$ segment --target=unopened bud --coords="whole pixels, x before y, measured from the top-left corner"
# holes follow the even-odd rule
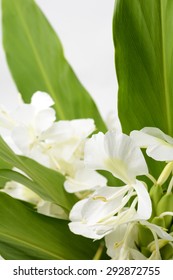
[[[168,193],[170,194],[165,194],[160,200],[157,206],[156,211],[157,216],[161,215],[164,212],[173,212],[173,193]],[[172,216],[164,216],[165,224],[166,228],[169,228],[171,225],[172,220]]]
[[[163,195],[163,191],[161,186],[157,185],[153,185],[150,190],[150,195],[152,203],[152,217],[155,217],[155,214],[158,203],[162,197]]]
[[[153,241],[153,235],[151,231],[146,227],[140,224],[139,223],[138,230],[138,236],[139,246],[142,247],[147,247],[147,245]]]
[[[161,186],[162,185],[163,185],[168,178],[171,173],[173,169],[173,162],[169,162],[165,167],[159,177],[157,181],[157,184]]]
[[[172,259],[173,255],[173,247],[169,244],[168,244],[165,246],[160,250],[161,256],[163,260],[167,260]]]

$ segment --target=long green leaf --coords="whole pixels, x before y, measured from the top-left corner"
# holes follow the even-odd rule
[[[118,102],[119,116],[122,124],[123,130],[127,133],[135,129],[140,129],[146,126],[154,126],[159,128],[173,137],[173,77],[173,0],[116,0],[115,11],[113,23],[113,30],[115,46],[115,53],[116,67],[119,85]]]
[[[3,41],[7,59],[10,69],[19,91],[22,95],[25,101],[29,101],[31,96],[35,91],[40,90],[48,92],[53,98],[55,102],[55,107],[58,119],[65,119],[86,118],[90,117],[95,119],[97,127],[101,130],[105,130],[105,125],[92,99],[77,78],[64,56],[62,47],[59,39],[43,14],[33,0],[2,0],[3,24]]]
[[[17,156],[6,144],[0,136],[0,159],[9,164],[17,168],[27,174],[31,180],[27,179],[26,177],[14,172],[9,170],[5,171],[0,171],[0,173],[4,179],[14,180],[23,184],[27,187],[34,191],[44,199],[55,203],[61,206],[69,211],[74,203],[76,202],[76,198],[73,194],[69,194],[65,191],[63,186],[64,182],[64,178],[62,175],[55,171],[45,167],[33,160],[22,156]]]
[[[18,259],[24,259],[57,260],[68,259],[66,260],[75,259],[92,259],[97,249],[98,245],[97,243],[93,243],[91,240],[72,234],[68,227],[68,223],[64,221],[44,216],[33,211],[20,202],[12,198],[4,193],[0,192],[0,253],[4,258],[13,260]]]

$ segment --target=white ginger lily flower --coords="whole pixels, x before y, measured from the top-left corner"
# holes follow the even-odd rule
[[[121,187],[101,187],[88,198],[77,203],[71,210],[70,217],[71,222],[69,226],[72,232],[91,238],[99,239],[114,230],[118,225],[132,221],[145,219],[149,219],[152,211],[150,198],[145,185],[141,181],[136,180],[136,176],[146,174],[148,173],[147,165],[140,149],[134,145],[133,141],[128,136],[121,133],[109,132],[105,134],[99,133],[87,141],[85,149],[85,160],[86,166],[94,169],[95,170],[106,170],[111,172],[116,177],[120,179],[128,185]],[[132,196],[136,196],[130,208],[124,208]],[[138,204],[137,210],[135,209],[137,202]]]
[[[91,189],[97,186],[105,186],[107,182],[106,178],[102,176],[95,171],[85,167],[83,160],[84,154],[84,145],[88,136],[95,130],[95,125],[93,119],[75,119],[77,120],[65,121],[60,121],[53,124],[53,126],[44,133],[43,136],[50,145],[49,152],[50,159],[51,163],[51,168],[57,170],[63,174],[67,176],[64,186],[67,192],[73,193]]]
[[[138,147],[135,146],[132,139],[128,136],[122,133],[111,132],[107,132],[105,135],[100,132],[87,141],[85,147],[85,155],[84,159],[86,164],[89,168],[96,170],[106,170],[110,172],[117,178],[123,181],[124,183],[129,184],[134,183],[136,179],[136,176],[148,174],[148,169],[145,160],[141,151]]]
[[[55,113],[54,109],[50,108],[54,103],[51,97],[47,93],[41,92],[36,92],[32,97],[30,104],[25,104],[21,98],[14,108],[10,111],[11,110],[0,110],[0,125],[4,128],[3,132],[1,128],[1,134],[4,139],[11,148],[15,152],[19,154],[25,155],[36,160],[41,163],[49,167],[49,160],[47,156],[47,151],[49,147],[42,138],[42,134],[54,123],[55,119]]]
[[[45,139],[50,146],[49,154],[52,159],[52,166],[56,169],[60,169],[60,171],[66,173],[66,168],[65,164],[68,164],[71,159],[79,159],[83,158],[83,154],[84,144],[86,139],[95,129],[94,120],[90,119],[75,119],[77,120],[65,121],[59,121],[54,123],[48,130],[43,133],[43,139]],[[63,161],[65,170],[63,170]]]
[[[168,135],[164,133],[159,129],[154,127],[146,127],[138,131],[136,130],[131,132],[130,137],[135,141],[136,145],[142,148],[146,148],[146,152],[148,156],[158,161],[173,161],[173,138]]]
[[[84,145],[87,138],[96,128],[95,127],[94,120],[90,119],[79,119],[68,121],[61,121],[55,122],[55,111],[51,107],[54,103],[51,97],[47,94],[43,92],[36,92],[32,97],[30,104],[24,104],[22,100],[12,112],[8,113],[5,109],[0,111],[0,119],[5,127],[10,131],[10,137],[4,139],[16,153],[24,155],[29,157],[50,168],[52,168],[67,176],[65,187],[68,192],[77,192],[93,188],[97,185],[106,185],[107,180],[95,171],[89,169],[85,167],[83,162],[84,152]]]
[[[41,92],[36,92],[32,97],[30,104],[23,104],[17,108],[16,112],[13,112],[12,117],[15,123],[13,130],[11,135],[13,140],[16,145],[20,150],[22,154],[35,159],[42,163],[42,160],[46,162],[47,160],[45,154],[47,149],[48,149],[47,145],[42,138],[42,134],[48,129],[52,126],[55,120],[55,113],[54,109],[50,108],[54,103],[51,97],[47,93]],[[43,160],[44,156],[46,160]]]
[[[119,225],[138,220],[148,219],[151,215],[151,201],[147,191],[145,187],[142,182],[136,180],[136,184],[123,186],[124,187],[102,187],[97,190],[88,198],[80,201],[75,204],[72,209],[70,213],[70,217],[71,223],[69,224],[70,230],[76,234],[79,234],[89,238],[100,239],[111,232],[115,230]],[[124,208],[131,197],[138,195],[134,200],[129,208]],[[138,202],[137,211],[136,209],[136,205]]]

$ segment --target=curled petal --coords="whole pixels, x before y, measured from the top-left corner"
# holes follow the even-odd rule
[[[137,180],[136,179],[136,184],[133,184],[133,187],[136,191],[138,199],[138,205],[136,218],[135,216],[134,219],[141,219],[148,220],[150,218],[152,211],[152,206],[150,197],[148,192],[145,186],[141,181]]]
[[[156,160],[161,161],[172,161],[173,159],[173,138],[166,134],[161,131],[160,129],[152,127],[147,127],[139,131],[132,131],[130,135],[131,138],[135,141],[136,145],[142,148],[147,148],[146,153],[151,157]]]

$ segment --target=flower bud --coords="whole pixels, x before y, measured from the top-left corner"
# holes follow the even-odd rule
[[[173,169],[173,162],[169,162],[165,167],[162,172],[157,181],[157,184],[161,186],[162,185],[165,183],[171,173]]]
[[[146,247],[147,245],[153,241],[153,237],[152,233],[149,229],[144,226],[140,224],[139,223],[138,230],[138,239],[139,245],[142,249],[142,247]]]
[[[157,185],[153,185],[150,190],[150,197],[152,201],[152,209],[153,211],[152,216],[155,217],[155,214],[158,203],[162,197],[163,195],[163,191],[161,186]]]
[[[156,211],[157,216],[158,216],[164,212],[173,212],[173,193],[167,193],[169,194],[165,194],[160,200],[157,206]],[[172,216],[164,216],[165,224],[166,228],[169,228],[171,225],[172,220]]]
[[[173,247],[169,244],[166,245],[160,250],[161,256],[163,260],[167,260],[172,259],[173,255]]]

